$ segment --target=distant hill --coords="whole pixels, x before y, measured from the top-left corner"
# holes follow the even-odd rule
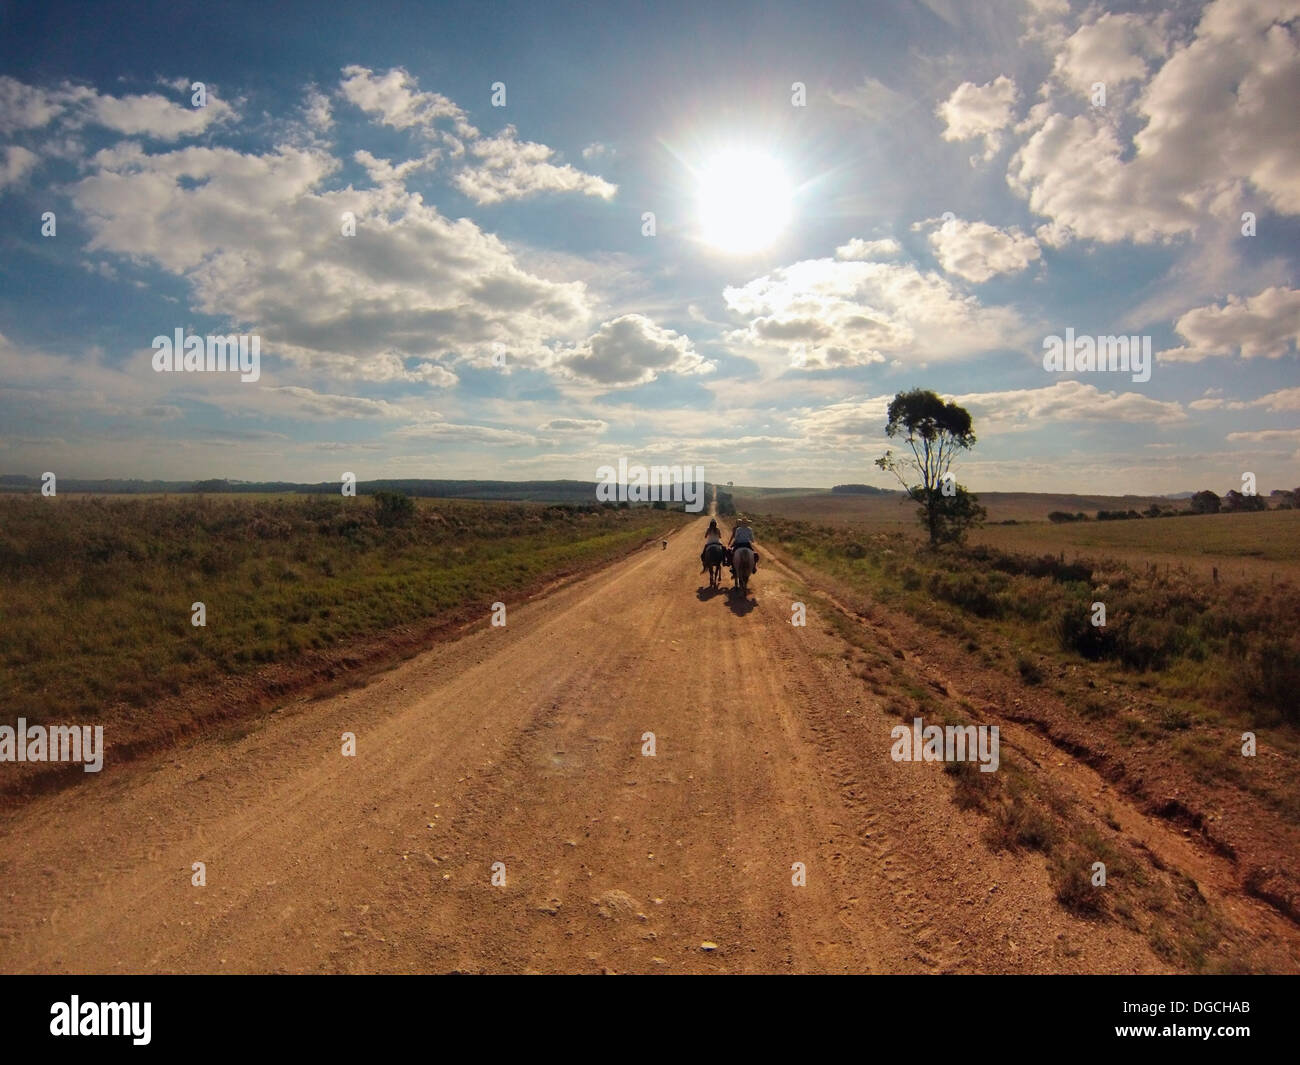
[[[896,490],[885,489],[865,484],[843,484],[834,486],[830,489],[832,494],[884,495],[889,496],[898,494]]]
[[[424,479],[380,479],[356,482],[359,496],[383,490],[403,492],[411,496],[493,500],[562,502],[592,502],[595,498],[596,483],[570,480],[544,481],[492,481]],[[182,481],[61,478],[56,482],[59,493],[131,494],[244,493],[266,493],[339,494],[340,482],[301,483],[278,481],[263,482],[217,479]],[[41,482],[39,478],[21,475],[2,475],[0,479],[0,492],[39,492]]]
[[[569,480],[508,481],[431,479],[381,479],[357,482],[357,495],[369,495],[379,491],[396,491],[417,497],[558,503],[593,503],[596,499],[596,482]],[[111,479],[93,480],[61,477],[56,481],[59,494],[170,494],[209,493],[340,494],[340,482],[299,483],[278,481],[266,482],[214,479],[194,481],[128,480]],[[21,493],[39,492],[41,484],[40,478],[23,475],[0,475],[0,492]]]

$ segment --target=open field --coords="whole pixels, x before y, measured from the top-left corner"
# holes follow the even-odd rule
[[[1138,566],[1184,567],[1208,581],[1216,568],[1222,581],[1287,579],[1300,584],[1300,509],[1258,512],[1224,513],[1181,518],[1054,524],[1043,522],[1011,526],[987,526],[971,534],[971,543],[986,544],[1006,550],[1026,552],[1064,551],[1067,559],[1088,557],[1114,559]]]
[[[1142,510],[1153,503],[1185,509],[1187,502],[1132,496],[1117,497],[1030,493],[984,493],[978,498],[988,511],[988,523],[970,533],[970,541],[1009,551],[1058,554],[1064,552],[1067,559],[1104,557],[1137,566],[1183,567],[1209,582],[1216,567],[1221,581],[1289,579],[1300,583],[1300,510],[1278,510],[1116,521],[1091,521],[1055,524],[1046,519],[1052,511],[1083,512],[1093,519],[1098,510]],[[736,510],[759,516],[759,538],[763,516],[878,532],[898,533],[919,542],[925,534],[915,519],[916,506],[900,496],[760,493],[737,488]]]
[[[901,492],[887,494],[833,494],[828,490],[783,490],[735,488],[731,490],[738,511],[752,511],[800,520],[826,522],[862,522],[882,526],[915,526],[915,505],[908,502]],[[978,493],[980,503],[987,508],[989,522],[1046,520],[1051,511],[1084,512],[1091,517],[1099,510],[1140,510],[1155,503],[1167,506],[1186,507],[1186,500],[1174,501],[1157,497],[988,492]]]
[[[11,972],[1113,972],[1117,973],[1300,971],[1300,933],[1295,920],[1294,750],[1278,722],[1260,725],[1263,753],[1243,767],[1232,737],[1240,711],[1174,713],[1107,660],[1056,666],[1046,649],[1017,669],[1015,617],[986,618],[955,603],[979,604],[902,538],[885,538],[851,559],[843,531],[776,530],[749,597],[701,586],[697,556],[704,518],[669,539],[519,605],[504,629],[479,623],[362,683],[315,697],[298,695],[236,729],[210,729],[125,765],[115,760],[61,791],[0,809],[0,858],[8,888],[0,968]],[[891,758],[893,729],[917,716],[951,725],[998,725],[1003,738],[998,772]],[[1053,578],[1003,574],[1016,586],[986,592],[1054,607]],[[207,887],[191,885],[192,862],[206,862]],[[1094,861],[1108,867],[1106,889],[1090,884]],[[356,756],[340,757],[342,733],[357,735]],[[808,625],[790,624],[794,601],[808,605]],[[807,868],[806,887],[791,886],[792,862]],[[500,887],[488,880],[494,862],[509,872]],[[921,585],[903,587],[906,564]]]
[[[104,724],[129,721],[136,740],[186,727],[202,711],[198,690],[238,683],[230,699],[257,699],[259,687],[292,688],[288,673],[312,661],[327,676],[400,642],[473,617],[486,617],[496,600],[510,605],[551,581],[611,560],[689,519],[679,511],[417,499],[408,513],[384,514],[374,498],[238,496],[0,498],[0,624],[6,712],[35,723],[72,716]],[[196,603],[202,604],[204,625],[194,625]]]

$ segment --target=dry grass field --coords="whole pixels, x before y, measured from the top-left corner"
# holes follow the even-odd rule
[[[1142,511],[1153,504],[1184,509],[1188,503],[1152,497],[1016,493],[982,493],[978,499],[988,512],[988,523],[971,533],[970,542],[1018,553],[1065,555],[1067,562],[1082,558],[1104,558],[1137,567],[1156,565],[1163,571],[1182,567],[1195,576],[1211,582],[1216,568],[1221,581],[1300,581],[1300,510],[1233,513],[1172,518],[1054,524],[1047,519],[1051,511],[1084,512],[1092,520],[1098,510]],[[762,538],[761,516],[836,526],[856,526],[867,532],[898,532],[919,540],[924,532],[915,519],[915,506],[898,495],[833,495],[826,491],[806,490],[798,492],[735,488],[736,509],[759,517],[758,535]]]

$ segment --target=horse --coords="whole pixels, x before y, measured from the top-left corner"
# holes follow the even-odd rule
[[[748,581],[754,570],[754,558],[752,549],[747,546],[738,546],[732,550],[732,565],[735,587],[739,588],[742,594],[747,594]]]
[[[725,548],[719,543],[711,543],[705,546],[704,561],[709,573],[709,587],[712,589],[720,587],[722,570],[726,554]]]

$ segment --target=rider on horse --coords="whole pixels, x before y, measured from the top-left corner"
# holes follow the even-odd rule
[[[755,572],[757,570],[759,555],[755,547],[753,531],[746,517],[742,515],[737,518],[728,547],[727,565],[732,565],[732,551],[738,547],[746,547],[750,549],[753,555]]]
[[[702,572],[708,568],[707,558],[709,554],[711,545],[715,545],[723,549],[725,562],[725,548],[722,548],[722,542],[719,528],[715,519],[711,519],[710,524],[705,534],[705,545],[701,554]]]

